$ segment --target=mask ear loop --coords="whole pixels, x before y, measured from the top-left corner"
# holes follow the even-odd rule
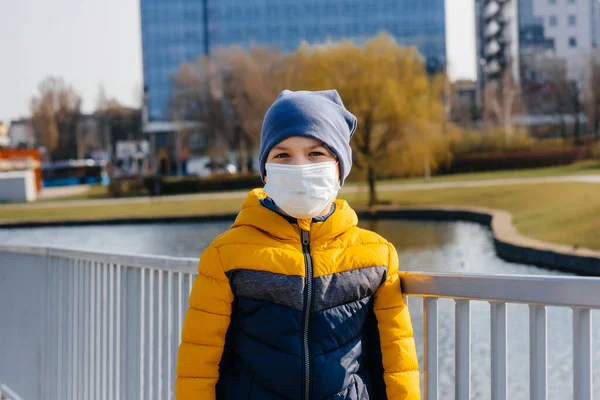
[[[338,155],[325,143],[323,143],[323,147],[325,147],[334,157],[336,161],[336,166],[338,169],[338,171],[340,171],[339,169],[340,163]],[[338,181],[338,183],[341,189],[341,172]]]

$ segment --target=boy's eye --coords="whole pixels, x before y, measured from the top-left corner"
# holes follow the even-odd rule
[[[281,154],[277,154],[274,158],[277,158],[275,159],[280,158],[280,159],[282,158],[286,158],[290,156],[286,153],[279,153]]]
[[[322,152],[318,151],[314,151],[310,153],[309,156],[324,156],[326,155]]]

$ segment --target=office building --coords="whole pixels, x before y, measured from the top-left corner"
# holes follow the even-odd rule
[[[566,63],[566,75],[569,80],[580,82],[585,82],[589,76],[589,66],[591,57],[595,54],[599,39],[598,23],[599,19],[597,0],[519,0],[518,14],[520,51],[522,58],[521,69],[525,82],[541,75],[535,65],[529,65],[528,60],[540,58],[539,53],[546,53],[542,58],[547,66],[548,59],[554,57],[557,64]]]
[[[141,0],[141,17],[144,81],[147,92],[148,120],[153,121],[167,120],[170,94],[170,76],[177,72],[180,63],[192,61],[199,55],[205,54],[220,46],[240,45],[247,48],[253,45],[277,46],[284,51],[293,51],[303,40],[312,43],[322,43],[329,39],[334,41],[346,38],[359,43],[383,31],[390,33],[401,45],[415,45],[426,58],[437,58],[443,64],[446,59],[445,0],[214,0]]]

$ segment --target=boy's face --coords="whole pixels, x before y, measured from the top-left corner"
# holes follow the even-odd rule
[[[337,159],[332,152],[327,149],[320,140],[312,138],[294,136],[284,140],[272,148],[269,153],[266,162],[271,163],[291,165],[301,165],[328,162],[337,162]],[[337,170],[338,180],[339,178],[339,164]]]

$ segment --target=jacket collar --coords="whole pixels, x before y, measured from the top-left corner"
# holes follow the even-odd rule
[[[300,241],[300,229],[310,232],[311,243],[330,240],[357,226],[358,220],[356,214],[344,200],[334,200],[334,212],[326,218],[302,219],[288,219],[270,208],[266,193],[261,189],[255,189],[249,193],[232,227],[245,226],[252,226],[269,234],[274,237],[284,240]]]

